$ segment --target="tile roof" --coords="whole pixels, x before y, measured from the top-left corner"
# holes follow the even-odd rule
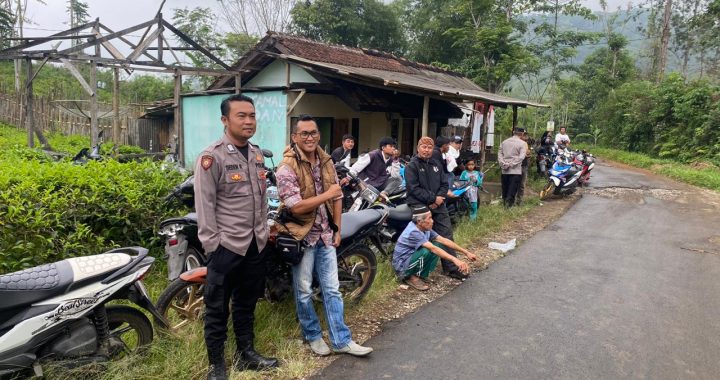
[[[411,61],[407,59],[373,49],[365,49],[325,43],[301,37],[269,31],[266,36],[249,52],[232,67],[236,70],[255,71],[273,59],[279,58],[318,69],[328,70],[333,74],[382,85],[388,88],[403,89],[422,92],[429,92],[452,101],[465,100],[476,100],[499,105],[508,105],[546,107],[545,105],[488,92],[461,74],[443,68]],[[223,84],[230,83],[232,78],[218,78],[211,88],[220,88]],[[263,57],[264,64],[252,57]]]
[[[417,69],[434,71],[447,73],[451,75],[461,76],[462,75],[437,67],[418,63],[384,52],[372,49],[355,48],[342,45],[328,44],[292,35],[276,33],[271,34],[284,49],[283,53],[290,54],[313,61],[326,63],[337,64],[353,67],[357,67],[412,74],[417,72]]]

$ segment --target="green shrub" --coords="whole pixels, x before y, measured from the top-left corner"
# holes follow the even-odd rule
[[[53,162],[41,151],[23,147],[17,142],[22,139],[22,131],[0,127],[0,164],[3,169],[0,173],[0,274],[73,256],[95,254],[114,247],[137,245],[150,247],[158,240],[155,231],[160,220],[180,212],[163,206],[163,198],[184,176],[178,173],[161,169],[158,163],[149,161],[121,163],[110,159],[98,162],[93,161],[83,165],[76,165],[68,161]],[[72,147],[77,140],[70,138],[65,146]]]

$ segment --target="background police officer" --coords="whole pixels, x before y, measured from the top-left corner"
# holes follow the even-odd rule
[[[232,297],[232,317],[237,346],[233,364],[239,369],[265,369],[279,366],[277,359],[263,357],[253,350],[253,326],[256,301],[263,295],[265,274],[265,256],[262,252],[268,238],[266,188],[265,181],[264,160],[261,150],[248,142],[256,130],[255,106],[251,98],[241,95],[232,95],[221,102],[221,120],[226,129],[223,138],[205,149],[198,159],[195,170],[195,202],[198,215],[199,237],[206,252],[210,252],[204,298],[206,307],[205,318],[205,338],[210,366],[207,379],[227,379],[224,357],[224,346],[227,335],[227,321],[229,314],[229,302]]]

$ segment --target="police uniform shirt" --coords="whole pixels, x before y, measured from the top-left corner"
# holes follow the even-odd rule
[[[205,149],[198,158],[195,169],[195,205],[198,216],[198,236],[206,252],[213,252],[220,245],[240,255],[245,255],[254,235],[259,250],[264,249],[268,236],[266,186],[266,173],[264,167],[264,158],[259,147],[249,144],[247,160],[230,141],[225,134],[222,139]]]

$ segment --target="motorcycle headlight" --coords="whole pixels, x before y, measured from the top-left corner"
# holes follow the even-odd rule
[[[374,203],[377,199],[379,195],[367,188],[362,191],[361,196],[362,198],[370,203]]]
[[[159,235],[166,236],[171,236],[182,230],[185,226],[182,224],[175,223],[173,224],[169,224],[161,228],[159,232]]]

